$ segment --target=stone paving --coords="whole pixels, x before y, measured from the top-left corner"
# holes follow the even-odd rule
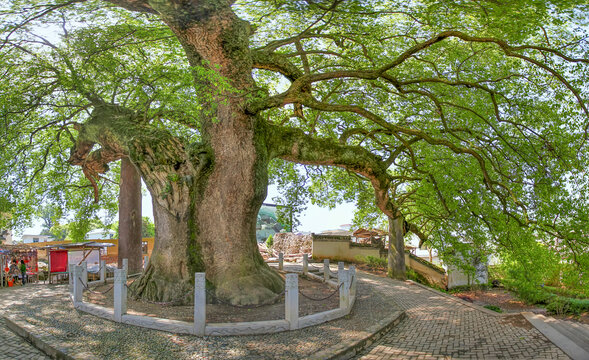
[[[6,327],[3,317],[5,308],[4,305],[0,311],[0,360],[6,360],[10,359],[19,360],[23,359],[32,360],[40,360],[51,359],[49,357],[19,336],[15,334]],[[0,289],[0,298],[1,298],[11,295],[10,291],[16,291],[9,288],[7,289]]]
[[[489,313],[467,305],[458,300],[413,284],[385,279],[378,289],[390,295],[398,306],[406,311],[406,319],[357,357],[364,360],[401,359],[568,359],[567,355],[526,322],[521,315],[501,316]]]

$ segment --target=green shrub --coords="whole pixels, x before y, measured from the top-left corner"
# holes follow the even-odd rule
[[[425,285],[430,286],[430,284],[428,280],[422,275],[418,273],[414,270],[408,267],[406,269],[406,275],[407,279],[412,280],[421,284]]]
[[[368,255],[370,256],[368,256],[364,257],[364,260],[367,265],[368,266],[373,269],[386,269],[388,265],[387,259],[386,258],[382,258]]]
[[[556,297],[556,295],[550,293],[545,290],[539,285],[533,285],[526,282],[522,282],[514,281],[510,279],[506,279],[505,284],[508,289],[515,291],[519,298],[525,302],[529,304],[548,304],[552,298]]]
[[[500,313],[502,313],[503,312],[501,308],[497,306],[493,305],[485,305],[484,308]]]
[[[270,249],[272,247],[273,243],[273,235],[269,235],[265,243],[266,243],[267,248]]]
[[[589,298],[589,291],[580,289],[573,289],[561,287],[545,286],[544,285],[544,289],[554,294],[560,295],[566,297],[576,298],[581,299],[585,299]]]
[[[589,299],[579,299],[563,297],[558,296],[553,298],[549,303],[546,308],[549,313],[558,315],[569,314],[573,314],[578,315],[584,312],[589,311]]]
[[[357,262],[366,264],[370,269],[375,270],[386,270],[388,263],[386,258],[382,258],[368,255],[370,256],[356,256],[356,260]]]

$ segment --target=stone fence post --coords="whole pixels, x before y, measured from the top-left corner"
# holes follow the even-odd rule
[[[127,311],[127,286],[126,288],[127,273],[125,269],[115,269],[114,278],[114,320],[118,322],[122,322],[122,317]]]
[[[87,261],[82,261],[81,264],[82,270],[82,274],[81,278],[83,282],[84,285],[88,286],[88,270]]]
[[[122,269],[126,271],[128,274],[128,258],[127,260],[126,258],[122,260]]]
[[[284,266],[284,254],[281,252],[279,252],[278,261],[278,268],[279,270],[283,270]]]
[[[352,296],[355,297],[356,295],[357,279],[356,275],[356,271],[355,266],[353,266],[353,265],[349,267],[350,283],[350,294],[351,298]]]
[[[324,265],[323,269],[324,275],[324,281],[327,282],[330,278],[330,272],[329,263],[329,259],[324,259]]]
[[[340,309],[347,309],[349,305],[349,271],[347,271],[343,270],[340,276],[338,276],[339,293],[339,297],[340,303],[339,305]]]
[[[206,284],[205,273],[195,273],[195,279],[194,302],[194,334],[200,336],[205,336],[206,314]]]
[[[74,304],[78,303],[83,301],[83,291],[82,278],[81,280],[83,270],[81,266],[71,264],[74,265],[73,272],[73,298]]]
[[[149,256],[147,255],[144,256],[143,268],[144,272],[146,270],[149,262]]]
[[[339,280],[340,273],[343,273],[345,267],[344,262],[338,262],[338,273],[337,271],[338,278]]]
[[[100,260],[100,271],[99,269],[100,280],[101,282],[106,283],[106,261],[104,260]]]
[[[285,319],[289,322],[290,326],[290,330],[294,330],[299,328],[299,308],[298,285],[298,274],[286,274],[285,288],[286,292],[285,297]]]
[[[69,264],[68,262],[67,268],[68,272],[69,286],[69,291],[71,296],[73,296],[74,292],[74,274],[75,264]]]
[[[306,254],[303,254],[303,273],[304,275],[308,275],[308,254],[304,253]]]

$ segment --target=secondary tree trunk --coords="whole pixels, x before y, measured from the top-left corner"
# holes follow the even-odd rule
[[[403,218],[399,216],[394,219],[390,217],[388,218],[389,224],[389,236],[388,259],[388,276],[397,279],[406,279],[405,255],[404,248]]]
[[[122,259],[128,258],[129,274],[137,273],[142,271],[142,237],[141,233],[142,215],[141,177],[131,162],[126,156],[121,159],[121,170],[119,198],[119,231],[118,254],[118,262],[120,269],[122,266]]]

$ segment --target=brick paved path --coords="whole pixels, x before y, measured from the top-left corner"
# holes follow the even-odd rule
[[[378,341],[357,357],[366,360],[397,359],[569,359],[566,355],[519,315],[507,316],[495,316],[468,306],[461,302],[415,285],[393,280],[380,278],[379,290],[386,292],[398,306],[406,311],[407,318]]]
[[[19,336],[14,333],[7,328],[2,317],[6,308],[7,308],[6,303],[9,301],[14,304],[19,302],[20,293],[24,291],[24,289],[15,289],[10,288],[6,289],[0,289],[0,299],[4,300],[0,309],[0,360],[40,360],[51,359],[49,357]]]

